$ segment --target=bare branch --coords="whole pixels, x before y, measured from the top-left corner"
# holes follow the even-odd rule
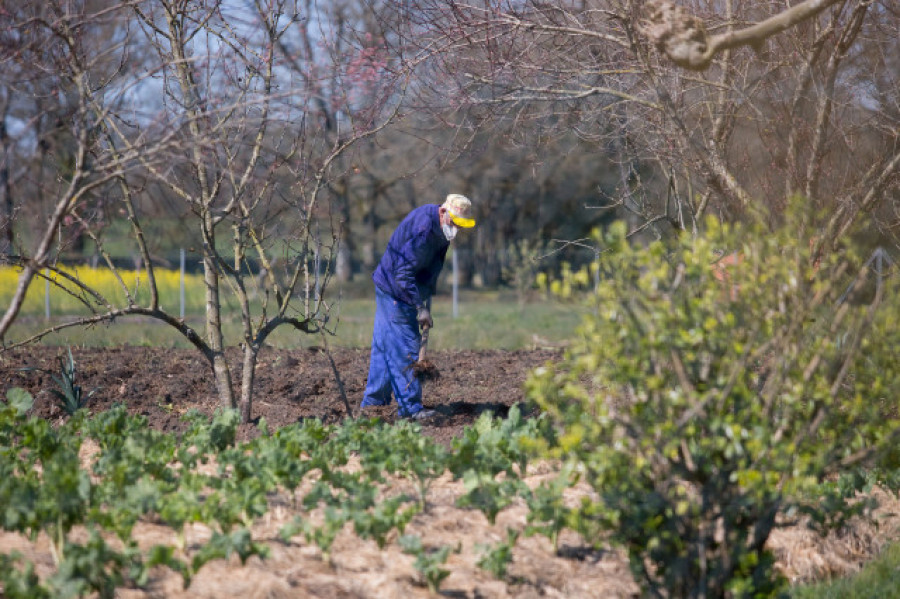
[[[758,46],[768,38],[815,16],[829,7],[845,0],[806,0],[753,26],[724,34],[709,36],[703,23],[670,0],[650,0],[645,4],[647,13],[638,30],[679,67],[697,70],[707,69],[717,54],[726,50],[743,46]]]

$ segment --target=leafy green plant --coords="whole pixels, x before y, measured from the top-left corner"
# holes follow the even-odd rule
[[[409,502],[402,494],[381,500],[370,510],[358,510],[351,514],[355,532],[362,538],[375,540],[379,548],[384,548],[389,536],[395,530],[402,535],[407,525],[420,510],[417,504],[403,506]]]
[[[527,490],[527,486],[520,479],[514,478],[497,477],[475,469],[468,469],[463,476],[463,481],[466,492],[456,500],[456,506],[464,508],[474,508],[480,510],[492,525],[494,524],[499,513],[511,504],[521,494]]]
[[[524,419],[518,406],[512,406],[507,419],[498,419],[485,412],[474,425],[465,430],[461,438],[454,440],[453,451],[447,460],[447,467],[455,478],[463,480],[466,491],[457,501],[458,507],[471,507],[481,510],[490,522],[494,523],[498,514],[518,497],[528,494],[528,488],[522,480],[526,473],[532,439],[543,424],[537,419]]]
[[[446,471],[447,450],[431,438],[422,434],[420,425],[404,421],[391,426],[381,425],[372,429],[364,438],[360,439],[360,455],[367,475],[374,480],[382,480],[384,474],[393,474],[405,477],[414,483],[417,491],[418,509],[424,512],[427,508],[427,496],[432,482]]]
[[[35,537],[41,532],[46,532],[55,563],[59,564],[63,559],[69,531],[75,526],[84,523],[93,497],[93,486],[87,473],[81,469],[79,456],[83,418],[77,416],[56,429],[43,419],[15,417],[11,424],[5,417],[10,415],[8,411],[1,411],[0,415],[2,435],[17,451],[6,454],[0,469],[0,504],[6,506],[0,517],[3,528]]]
[[[402,537],[411,519],[425,508],[430,483],[449,472],[466,482],[467,494],[462,504],[479,509],[492,519],[519,496],[531,497],[523,482],[535,437],[551,438],[543,419],[527,419],[514,407],[506,420],[485,415],[450,451],[421,434],[420,426],[404,422],[392,426],[372,420],[350,420],[339,426],[310,420],[261,435],[248,443],[236,441],[237,412],[222,409],[210,417],[194,412],[185,416],[186,428],[179,436],[150,429],[144,417],[130,415],[122,404],[92,416],[82,409],[55,427],[44,419],[29,417],[28,393],[10,392],[11,402],[0,404],[0,524],[5,530],[49,538],[56,570],[41,582],[27,561],[0,553],[0,579],[9,596],[111,596],[117,587],[145,585],[150,568],[164,566],[181,575],[186,589],[197,571],[210,561],[236,555],[243,561],[253,555],[266,556],[267,546],[253,539],[250,526],[270,509],[270,499],[287,490],[296,502],[296,489],[307,488],[297,508],[303,511],[279,531],[285,541],[301,533],[307,542],[317,544],[327,562],[336,536],[351,527],[361,539],[372,539],[381,548],[396,536],[415,559],[423,583],[436,592],[450,571],[445,566],[452,547],[424,548],[419,537]],[[131,536],[136,523],[147,520],[170,528],[176,541],[140,550]],[[519,533],[509,531],[506,541],[486,550],[482,566],[502,577]],[[188,545],[185,536],[191,522],[202,524],[212,532],[208,542]],[[99,447],[86,467],[79,452],[83,440],[90,439]],[[70,533],[75,526],[88,532],[88,542],[74,542]],[[413,485],[393,486],[396,477],[406,477]],[[200,464],[216,464],[214,475]],[[540,511],[541,524],[549,516]]]
[[[50,590],[43,586],[35,571],[34,564],[23,559],[21,553],[15,551],[10,554],[0,553],[0,584],[2,584],[3,596],[8,599],[51,599],[53,595]],[[23,567],[19,567],[20,562],[24,562]]]
[[[307,474],[314,467],[310,459],[303,459],[324,442],[330,429],[315,419],[278,429],[270,436],[261,437],[264,441],[258,450],[266,455],[266,463],[275,481],[290,494],[292,506],[297,507],[296,489]]]
[[[405,535],[398,539],[404,553],[415,556],[416,560],[414,566],[423,578],[430,592],[437,593],[443,580],[451,573],[443,567],[450,554],[454,550],[451,546],[443,545],[431,551],[424,546],[420,537],[416,535]],[[460,551],[457,547],[456,552]]]
[[[85,395],[82,388],[76,381],[77,375],[76,363],[69,347],[67,361],[61,356],[57,357],[60,365],[59,376],[53,373],[52,377],[59,388],[50,390],[58,400],[60,407],[70,416],[85,406],[90,398],[98,389],[94,389]]]
[[[900,393],[900,374],[895,356],[900,331],[891,323],[900,299],[896,282],[886,281],[867,305],[841,303],[841,295],[866,277],[851,254],[831,255],[814,265],[802,214],[774,232],[748,226],[735,231],[708,220],[705,234],[637,248],[627,243],[625,224],[616,224],[598,242],[603,245],[602,284],[589,296],[592,309],[562,362],[537,369],[527,384],[528,393],[557,424],[559,435],[545,442],[548,455],[569,461],[597,493],[597,500],[584,502],[572,515],[572,526],[587,538],[605,538],[627,549],[632,571],[649,596],[773,596],[784,586],[766,542],[774,528],[805,515],[829,529],[860,508],[853,495],[868,484],[864,477],[846,476],[857,468],[883,462],[887,471],[896,469],[897,422],[892,400]],[[714,266],[723,247],[741,256],[723,273]]]
[[[233,526],[245,518],[248,510],[227,482],[216,489],[217,477],[200,474],[184,465],[210,459],[210,452],[224,454],[233,442],[227,414],[204,423],[192,422],[194,439],[204,441],[189,448],[178,447],[174,436],[149,429],[142,417],[129,416],[122,405],[88,419],[82,410],[58,427],[51,427],[46,420],[26,417],[10,406],[0,406],[0,502],[5,507],[0,513],[0,524],[4,529],[23,533],[33,538],[43,531],[48,537],[57,570],[43,582],[35,578],[30,565],[15,558],[0,555],[1,562],[16,570],[2,574],[5,587],[17,596],[43,596],[66,597],[94,593],[102,597],[113,596],[115,589],[125,584],[144,584],[149,569],[161,564],[181,574],[187,588],[194,573],[208,561],[236,554],[244,560],[251,555],[265,555],[266,547],[253,541],[246,528]],[[136,521],[148,517],[172,527],[179,539],[178,549],[185,550],[184,525],[189,522],[201,522],[214,530],[210,541],[197,547],[189,564],[176,557],[174,547],[159,545],[140,552],[130,535]],[[79,449],[83,438],[95,438],[101,451],[94,455],[90,473],[82,467]],[[86,544],[73,542],[69,533],[76,526],[82,526],[91,534]],[[104,541],[106,532],[115,533],[122,542],[123,550],[114,550]],[[186,458],[180,466],[174,463],[177,455]],[[252,468],[243,463],[237,470]]]
[[[227,559],[236,553],[243,565],[251,556],[255,555],[265,558],[268,554],[268,547],[260,543],[253,541],[251,533],[247,528],[238,528],[227,533],[222,533],[218,531],[214,531],[210,540],[205,544],[194,554],[191,564],[192,569],[195,573],[204,565],[213,559]]]
[[[488,545],[475,545],[483,550],[477,564],[482,569],[491,574],[498,579],[503,579],[506,575],[509,565],[513,558],[513,549],[518,539],[520,533],[516,530],[511,528],[507,528],[507,536],[506,540],[492,546]]]
[[[206,503],[209,507],[210,516],[214,516],[223,531],[227,532],[233,525],[240,524],[249,529],[255,519],[265,514],[268,508],[267,495],[277,487],[277,481],[269,465],[270,453],[267,449],[268,444],[263,441],[224,449],[218,453],[219,475],[210,483],[215,490],[207,499]]]
[[[458,479],[468,470],[474,468],[491,476],[503,473],[510,477],[519,478],[526,474],[529,459],[533,451],[532,440],[546,424],[542,418],[525,418],[519,406],[514,404],[505,419],[497,418],[487,412],[483,413],[473,426],[467,428],[460,438],[453,440],[453,451],[448,458],[447,466]],[[541,434],[551,434],[550,430]]]
[[[341,531],[349,520],[349,516],[347,512],[329,505],[324,508],[323,513],[323,523],[320,525],[315,525],[310,519],[305,519],[301,521],[301,528],[307,541],[314,543],[318,546],[322,553],[322,558],[324,562],[331,563],[331,548],[337,536]]]
[[[388,492],[379,497],[378,483],[384,483],[386,475],[397,474],[414,479],[419,489],[427,489],[428,483],[444,472],[443,453],[432,451],[435,442],[421,436],[418,428],[406,424],[387,426],[372,420],[351,420],[336,428],[322,427],[321,423],[310,421],[302,426],[283,429],[257,446],[255,454],[265,458],[279,482],[292,490],[304,474],[315,469],[320,476],[303,498],[302,504],[305,510],[321,510],[320,518],[297,516],[280,530],[279,535],[285,542],[299,533],[322,549],[324,561],[330,560],[330,549],[338,533],[350,522],[359,538],[372,538],[381,548],[395,530],[401,534],[413,516],[421,510],[421,503],[403,494],[392,495]],[[359,472],[344,471],[352,451],[358,455],[361,468]]]
[[[34,400],[30,392],[20,387],[14,387],[7,390],[6,397],[8,405],[15,411],[18,416],[23,416],[32,408]]]
[[[525,495],[529,511],[527,518],[526,535],[541,534],[549,538],[553,545],[554,551],[559,552],[559,533],[567,527],[572,528],[573,516],[577,511],[565,505],[563,495],[564,491],[572,486],[574,481],[572,464],[564,464],[562,469],[555,477],[548,481],[542,481],[532,492]]]
[[[139,554],[132,548],[128,548],[123,552],[114,551],[103,539],[96,529],[92,529],[88,540],[84,545],[67,541],[64,559],[48,582],[56,597],[81,597],[94,593],[102,599],[112,599],[115,595],[115,589],[123,584],[130,565],[139,561]]]

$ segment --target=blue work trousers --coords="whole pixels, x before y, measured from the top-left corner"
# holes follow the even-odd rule
[[[416,318],[417,312],[416,308],[394,298],[376,287],[376,309],[371,349],[370,368],[365,391],[361,406],[381,406],[390,404],[392,394],[396,398],[400,417],[409,417],[423,409],[421,385],[412,368],[413,363],[417,360],[421,342],[421,336]]]

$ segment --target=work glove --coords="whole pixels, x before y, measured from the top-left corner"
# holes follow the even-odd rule
[[[416,319],[420,327],[424,328],[426,327],[430,328],[433,327],[433,320],[430,311],[426,305],[422,305],[418,307]]]

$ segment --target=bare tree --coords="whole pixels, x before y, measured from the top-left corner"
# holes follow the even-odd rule
[[[38,206],[43,207],[43,197],[49,197],[50,204],[32,249],[21,248],[20,255],[8,258],[23,267],[12,301],[0,321],[0,340],[4,339],[24,300],[27,289],[36,274],[49,265],[54,255],[54,242],[58,239],[63,220],[75,210],[91,203],[93,191],[106,185],[124,172],[132,155],[112,156],[102,150],[100,135],[104,114],[95,110],[92,101],[97,79],[103,81],[103,85],[112,85],[117,75],[117,64],[111,57],[122,48],[121,44],[99,44],[98,30],[110,27],[118,17],[116,9],[97,10],[95,19],[86,21],[81,18],[85,7],[69,3],[44,3],[23,7],[12,15],[17,21],[6,32],[3,61],[15,78],[8,88],[38,94],[28,106],[7,107],[4,117],[4,134],[11,117],[22,130],[18,143],[28,144],[27,136],[31,135],[38,164],[34,186]],[[13,199],[9,187],[9,173],[14,166],[9,163],[13,149],[8,137],[6,143],[6,202],[9,221],[4,225],[11,252],[15,244]],[[46,180],[43,176],[45,157],[52,155],[52,175]],[[56,131],[56,144],[50,143],[47,131]],[[53,122],[48,126],[41,126],[50,118]]]
[[[278,47],[293,78],[311,97],[310,114],[318,121],[322,144],[339,145],[347,136],[348,114],[354,119],[367,118],[368,106],[380,106],[387,102],[397,103],[400,98],[389,96],[396,88],[384,83],[393,81],[398,74],[394,69],[399,62],[396,56],[401,50],[395,37],[398,16],[388,0],[336,0],[327,4],[304,0],[305,12],[315,12],[317,18],[298,22],[292,34],[281,40]],[[396,170],[372,186],[373,171],[365,166],[386,149],[373,137],[369,137],[335,158],[324,192],[329,196],[342,240],[335,257],[335,275],[340,282],[347,282],[353,274],[356,255],[359,251],[356,236],[350,234],[355,220],[366,217],[365,206],[373,204],[371,193],[383,193],[384,180],[397,181],[405,172],[401,164],[394,164]]]
[[[327,114],[320,113],[319,72],[344,73],[353,55],[326,55],[319,64],[307,63],[299,68],[305,77],[298,81],[298,59],[285,51],[289,40],[312,21],[327,18],[307,4],[302,14],[296,3],[279,0],[259,0],[250,8],[212,1],[151,0],[116,6],[121,32],[129,39],[118,46],[123,58],[130,44],[141,44],[145,59],[126,81],[104,80],[82,88],[84,112],[92,116],[92,168],[105,161],[120,166],[104,178],[131,223],[132,241],[145,265],[151,299],[141,306],[123,281],[121,298],[107,298],[73,276],[57,284],[83,298],[93,315],[54,327],[85,325],[132,315],[148,316],[169,324],[202,352],[211,367],[221,405],[240,409],[244,421],[251,419],[254,376],[258,353],[270,334],[284,324],[306,334],[329,332],[330,304],[325,294],[335,253],[341,244],[339,222],[326,191],[338,159],[363,140],[381,130],[395,115],[393,87],[402,78],[393,76],[379,83],[383,93],[354,94],[352,77],[343,79],[345,95],[332,101]],[[159,303],[151,244],[143,226],[137,197],[149,180],[183,203],[182,215],[197,231],[204,274],[206,301],[204,332],[198,332]],[[228,360],[222,310],[225,294],[233,296],[240,310],[242,359],[240,395],[235,394],[234,367]],[[86,230],[111,270],[119,272],[92,223],[70,202],[60,202],[60,212],[76,219]],[[105,12],[84,11],[61,16],[61,28],[92,21]]]
[[[887,91],[890,101],[876,101],[871,92],[881,74],[878,67],[897,45],[888,32],[898,19],[889,2],[851,1],[800,4],[786,15],[769,6],[721,1],[692,0],[676,13],[694,24],[696,30],[717,32],[706,43],[705,71],[682,70],[658,49],[652,6],[631,0],[578,2],[546,1],[453,3],[417,0],[410,20],[421,49],[441,48],[431,65],[433,102],[458,115],[453,124],[462,132],[498,122],[547,137],[573,131],[616,154],[622,169],[616,202],[627,212],[636,213],[635,230],[655,230],[658,236],[668,227],[693,229],[706,212],[732,219],[751,212],[776,216],[790,194],[805,193],[811,202],[833,214],[822,238],[832,244],[860,215],[873,211],[897,187],[898,129],[889,107],[897,94]],[[790,35],[775,35],[788,22],[792,27]]]

